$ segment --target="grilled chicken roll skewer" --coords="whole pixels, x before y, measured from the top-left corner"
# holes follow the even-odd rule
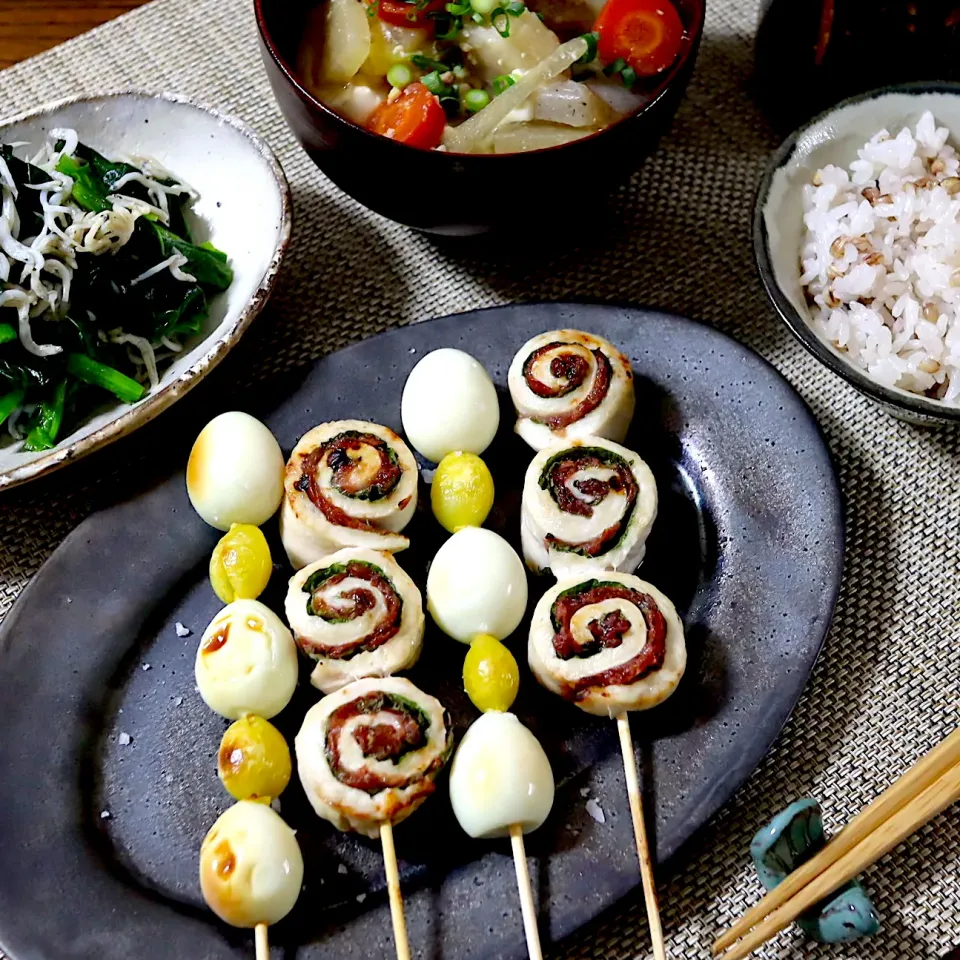
[[[528,658],[532,672],[544,687],[571,701],[588,713],[613,717],[624,711],[646,710],[664,701],[676,688],[687,666],[683,625],[671,601],[654,586],[634,576],[620,573],[599,573],[594,577],[562,580],[543,595],[534,612],[529,635]]]
[[[633,572],[644,558],[646,541],[657,513],[657,488],[652,472],[638,454],[601,437],[586,437],[568,443],[546,448],[533,459],[525,475],[521,508],[521,538],[525,562],[538,573],[549,567],[557,578],[581,575],[589,571],[610,570]]]
[[[353,830],[371,838],[380,837],[384,855],[396,950],[399,960],[410,958],[392,827],[412,814],[435,789],[435,780],[452,753],[453,739],[449,716],[441,704],[402,677],[357,680],[325,697],[308,712],[294,743],[301,782],[315,812],[341,830]]]
[[[625,439],[634,412],[635,400],[630,360],[605,339],[581,331],[565,329],[546,332],[529,340],[515,355],[508,373],[508,385],[517,414],[516,432],[535,450],[587,436],[599,436],[619,443]]]
[[[425,622],[419,590],[390,554],[358,548],[346,548],[304,567],[291,578],[285,605],[286,615],[298,647],[317,662],[311,676],[311,683],[325,693],[331,693],[351,682],[366,677],[385,677],[411,667],[420,656]]]
[[[397,434],[383,426],[365,421],[347,420],[321,424],[304,435],[294,449],[286,467],[280,518],[281,540],[295,570],[347,546],[395,552],[408,548],[409,539],[400,533],[414,515],[417,501],[418,468],[412,452]]]
[[[308,711],[294,743],[301,782],[316,813],[342,831],[351,830],[375,839],[383,823],[398,824],[414,812],[435,789],[434,780],[448,760],[454,743],[449,718],[441,703],[403,677],[360,679],[325,697]]]
[[[528,645],[528,659],[531,670],[542,685],[576,704],[586,712],[616,719],[622,754],[639,863],[655,957],[664,960],[665,951],[650,852],[646,832],[635,752],[629,726],[628,711],[649,709],[669,697],[680,683],[687,662],[683,625],[671,601],[652,585],[630,574],[608,573],[595,577],[563,580],[545,593],[533,614]]]

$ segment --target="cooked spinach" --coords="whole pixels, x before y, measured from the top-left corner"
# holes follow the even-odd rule
[[[37,356],[22,345],[15,312],[0,308],[0,316],[14,317],[10,322],[0,321],[0,425],[19,409],[17,429],[25,438],[24,449],[41,450],[53,447],[109,393],[126,403],[137,402],[147,391],[124,343],[114,342],[116,332],[131,334],[159,347],[162,341],[179,342],[199,333],[209,310],[209,298],[228,288],[234,277],[226,254],[207,243],[195,244],[183,216],[189,193],[175,190],[166,194],[170,225],[149,214],[138,217],[129,241],[97,255],[76,250],[68,304],[54,316],[44,312],[30,320],[34,342],[61,346],[61,352],[47,357]],[[156,192],[151,193],[151,179],[167,187],[177,187],[176,181],[137,176],[118,187],[123,178],[143,172],[128,162],[110,160],[88,146],[80,143],[71,154],[58,157],[55,168],[74,180],[68,203],[91,214],[113,210],[113,196],[119,194],[158,206]],[[0,152],[16,188],[16,210],[20,223],[18,238],[27,245],[44,229],[43,205],[37,185],[49,184],[55,175],[16,157],[11,146],[0,144]],[[192,281],[178,279],[168,267],[146,275],[177,253],[183,258],[181,271],[196,278]],[[27,266],[10,260],[10,283],[0,285],[0,289],[15,289],[18,278],[27,276]]]

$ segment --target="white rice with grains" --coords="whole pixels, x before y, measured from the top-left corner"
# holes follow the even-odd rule
[[[805,234],[801,282],[807,295],[816,332],[878,383],[960,405],[960,157],[948,142],[949,130],[936,126],[932,113],[925,112],[917,124],[915,133],[905,127],[894,137],[882,129],[860,148],[848,171],[832,164],[820,169],[803,189]]]

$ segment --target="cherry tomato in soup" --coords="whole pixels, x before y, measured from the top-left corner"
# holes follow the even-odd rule
[[[673,64],[682,46],[684,27],[676,10],[669,0],[607,0],[593,28],[599,34],[598,49],[599,57],[607,65],[621,58],[640,76],[652,76],[665,70]]]
[[[387,101],[378,106],[368,121],[368,127],[371,131],[420,149],[430,149],[440,144],[446,123],[446,116],[438,100],[423,84],[416,82],[406,87],[398,98],[391,102]]]
[[[381,20],[392,25],[404,27],[409,27],[423,24],[430,13],[442,11],[445,7],[446,0],[432,0],[421,7],[417,2],[405,2],[405,0],[379,0],[377,14]]]

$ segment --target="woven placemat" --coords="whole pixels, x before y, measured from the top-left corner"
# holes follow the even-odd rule
[[[660,307],[711,323],[760,351],[794,383],[822,424],[839,466],[848,508],[847,570],[835,622],[803,701],[761,769],[684,853],[660,892],[671,957],[705,957],[712,937],[757,898],[758,886],[747,859],[748,841],[759,824],[797,796],[815,794],[824,805],[828,828],[836,829],[956,724],[960,649],[959,537],[960,467],[957,432],[921,430],[890,419],[805,355],[774,316],[755,275],[749,242],[753,190],[776,139],[753,104],[749,88],[756,7],[754,0],[711,0],[697,69],[672,131],[618,200],[612,223],[592,222],[588,210],[571,209],[571,233],[560,251],[538,250],[535,223],[486,259],[447,248],[369,213],[331,186],[296,144],[275,107],[259,58],[250,0],[157,0],[151,5],[0,75],[0,103],[10,112],[76,93],[135,86],[183,93],[241,116],[274,146],[293,186],[296,211],[294,251],[270,310],[213,378],[217,390],[240,389],[387,327],[475,307],[519,299],[607,299]],[[866,874],[867,885],[884,920],[884,931],[872,940],[837,948],[815,948],[790,931],[756,955],[767,958],[821,956],[883,960],[939,957],[960,940],[959,827],[956,814],[947,813]],[[61,539],[90,511],[132,491],[141,474],[172,468],[184,452],[157,453],[158,425],[50,479],[0,497],[0,617]],[[646,957],[648,946],[642,903],[634,896],[553,952],[555,957],[604,959]],[[203,421],[203,387],[160,421]]]

